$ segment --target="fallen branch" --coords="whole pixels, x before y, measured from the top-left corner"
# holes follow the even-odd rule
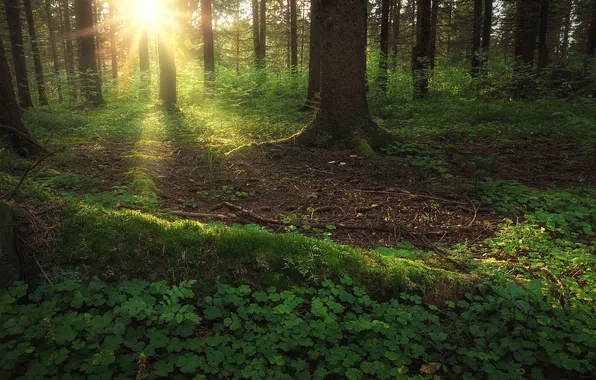
[[[19,136],[20,137],[25,139],[32,143],[36,148],[40,149],[40,151],[46,151],[44,147],[42,146],[30,136],[28,134],[24,133],[13,127],[8,126],[0,124],[0,129],[4,130],[8,132],[13,133]]]

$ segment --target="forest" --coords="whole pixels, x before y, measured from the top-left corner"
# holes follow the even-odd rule
[[[596,379],[596,0],[1,0],[0,5],[0,379]]]

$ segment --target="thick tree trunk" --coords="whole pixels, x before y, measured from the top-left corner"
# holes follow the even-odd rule
[[[51,0],[45,0],[45,6],[46,16],[48,20],[48,26],[51,49],[53,64],[54,74],[56,78],[56,87],[58,95],[59,102],[61,103],[63,100],[60,77],[60,66],[57,49],[57,43],[56,39],[55,30],[51,8]]]
[[[379,67],[378,83],[382,92],[386,92],[387,87],[388,73],[389,44],[389,26],[390,4],[390,0],[381,0],[381,25],[380,44]]]
[[[596,54],[596,0],[592,0],[591,5],[591,19],[589,32],[588,37],[587,49],[586,53],[591,60]]]
[[[39,101],[40,105],[48,105],[48,102],[46,94],[46,88],[43,70],[38,43],[35,25],[34,23],[32,6],[31,4],[31,0],[24,0],[25,11],[28,27],[28,31],[30,36],[32,56],[33,54],[35,72]]]
[[[295,137],[296,143],[313,146],[345,148],[365,145],[363,140],[368,142],[375,149],[392,142],[392,136],[377,126],[370,116],[366,96],[365,80],[366,62],[366,0],[324,0],[321,4],[322,69],[321,104],[315,119],[307,129]]]
[[[201,0],[201,23],[203,42],[204,73],[205,83],[207,85],[215,80],[214,45],[212,22],[212,0]]]
[[[70,9],[68,0],[61,0],[61,7],[63,14],[63,30],[62,37],[64,42],[65,52],[65,59],[66,71],[72,96],[76,99],[77,95],[76,81],[75,76],[74,53],[73,41],[71,25]]]
[[[17,251],[15,233],[15,228],[13,214],[11,207],[6,203],[0,201],[0,290],[8,288],[13,282],[18,281],[21,277],[21,265],[19,256]]]
[[[95,35],[94,26],[92,0],[77,0],[75,3],[76,27],[78,36],[79,62],[79,66],[81,85],[82,91],[89,105],[96,106],[103,104],[102,92],[96,55]]]
[[[488,59],[490,47],[490,43],[492,31],[493,4],[493,0],[485,0],[484,5],[484,20],[482,38],[482,45],[483,59],[481,63],[482,65],[485,64]]]
[[[548,39],[548,29],[549,7],[549,0],[541,0],[540,11],[540,19],[538,41],[538,58],[537,67],[538,71],[541,71],[547,67],[549,62]]]
[[[310,108],[314,106],[314,101],[317,94],[320,93],[321,79],[321,0],[311,0],[311,14],[310,37],[309,73],[307,96],[305,108]]]
[[[439,6],[440,0],[432,0],[431,19],[431,31],[429,51],[429,64],[431,69],[435,69],[436,51],[436,45],[437,35]]]
[[[111,62],[112,77],[115,81],[118,76],[118,64],[117,53],[116,30],[117,29],[116,22],[116,9],[114,5],[114,1],[110,0],[109,3],[110,20],[109,31],[110,42]]]
[[[514,68],[515,74],[514,93],[512,94],[514,98],[522,98],[527,96],[528,90],[533,87],[533,80],[530,78],[534,61],[540,13],[540,0],[519,0],[518,4],[516,26],[516,34],[514,50],[515,64]]]
[[[29,86],[26,60],[23,42],[22,29],[20,14],[19,0],[4,0],[6,16],[11,45],[15,72],[17,83],[17,91],[19,99],[19,103],[21,108],[33,107]]]
[[[175,110],[176,101],[176,72],[175,57],[173,43],[169,40],[168,33],[160,33],[158,40],[159,71],[160,73],[160,88],[159,97],[165,107],[171,111]]]
[[[478,75],[480,68],[480,55],[483,52],[480,52],[482,31],[482,0],[474,0],[473,30],[472,35],[472,47],[470,59],[471,67],[471,74],[474,78]]]
[[[428,94],[428,71],[429,67],[428,52],[430,44],[431,28],[431,0],[417,0],[416,44],[413,49],[412,60],[412,70],[414,86],[414,98],[425,98]]]
[[[399,43],[400,34],[401,18],[401,14],[402,0],[393,0],[392,11],[392,27],[391,52],[392,66],[394,70],[397,66],[398,61]]]
[[[296,71],[298,63],[298,47],[297,24],[297,11],[296,0],[289,0],[290,10],[290,42],[291,58],[290,63],[292,72]]]
[[[23,123],[20,110],[16,99],[7,59],[1,39],[0,40],[0,135],[0,139],[13,149],[20,155],[26,157],[39,153],[41,150],[40,146],[32,139],[26,130]]]

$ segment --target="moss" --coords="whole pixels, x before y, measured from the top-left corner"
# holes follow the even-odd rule
[[[365,139],[360,139],[356,144],[356,152],[361,155],[365,157],[373,157],[377,155],[370,145]]]
[[[464,275],[426,266],[422,263],[399,258],[381,256],[376,253],[291,234],[280,235],[262,231],[256,226],[240,226],[232,228],[222,225],[206,225],[191,221],[171,221],[133,211],[107,211],[93,207],[72,206],[63,212],[62,242],[54,257],[54,265],[64,269],[77,269],[83,278],[95,278],[106,281],[120,281],[130,278],[141,278],[151,280],[166,279],[176,281],[190,278],[197,279],[205,292],[212,292],[217,282],[233,285],[249,284],[256,287],[276,286],[281,288],[308,283],[316,283],[326,279],[337,279],[346,273],[378,298],[388,298],[404,291],[422,295],[434,292],[438,286],[448,287],[453,294],[460,294],[471,287],[471,281]]]
[[[34,182],[27,178],[26,178],[20,187],[14,199],[19,202],[26,202],[32,204],[42,204],[57,201],[49,192],[42,188]],[[20,180],[20,178],[0,171],[0,195],[6,194],[16,188]]]

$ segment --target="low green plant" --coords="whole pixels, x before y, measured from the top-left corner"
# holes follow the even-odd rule
[[[452,177],[445,165],[442,152],[430,149],[424,148],[414,144],[404,143],[395,143],[381,149],[388,155],[395,156],[396,161],[415,167],[431,171],[438,174],[447,179]]]

